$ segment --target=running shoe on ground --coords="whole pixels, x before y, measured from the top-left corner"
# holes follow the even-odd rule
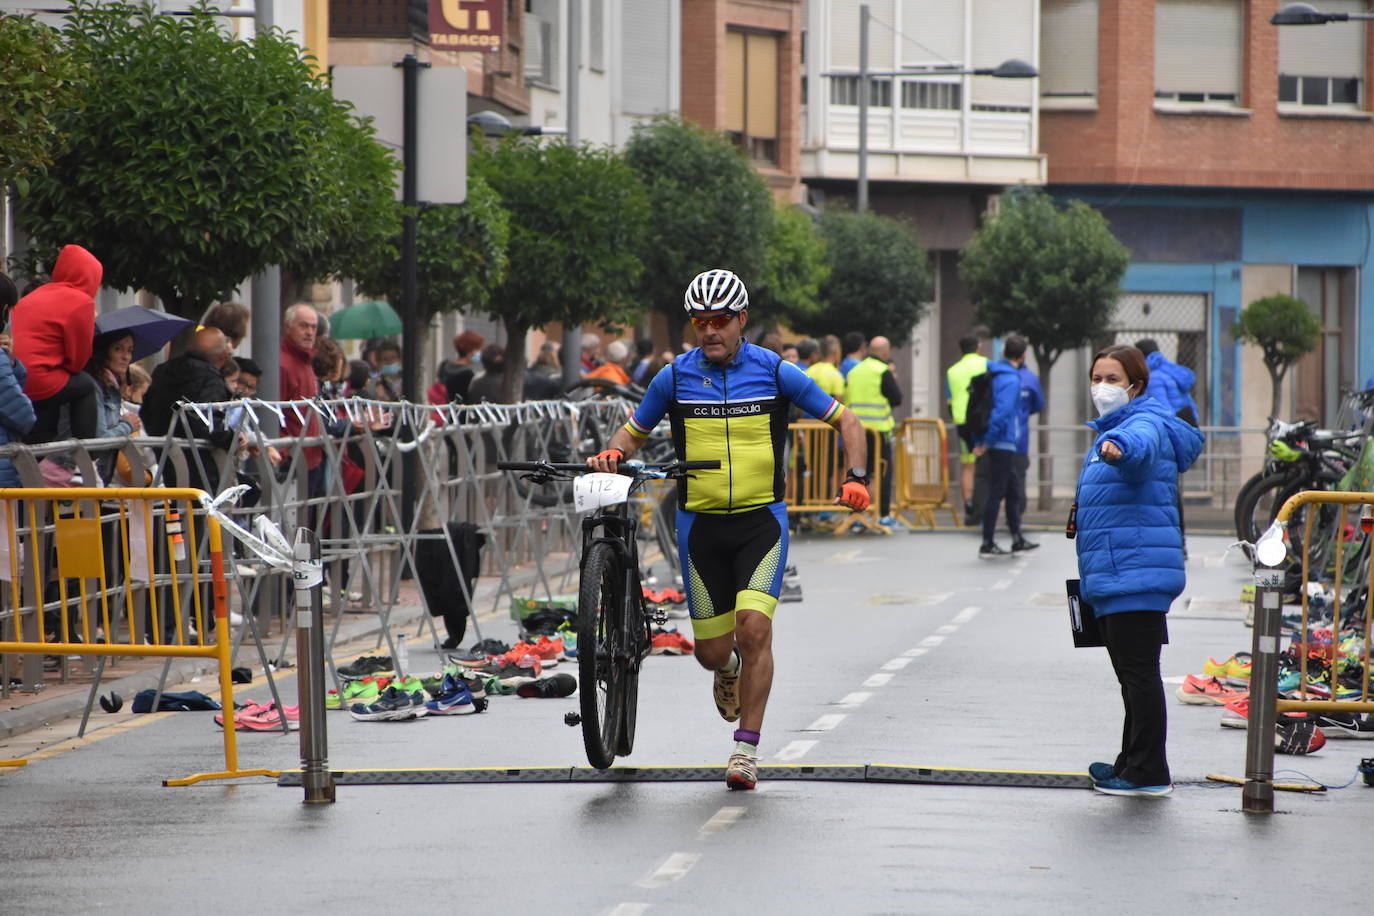
[[[461,665],[453,664],[446,667],[441,676],[451,676],[459,681],[465,686],[476,700],[485,696],[485,682],[483,677],[472,670]]]
[[[1088,773],[1094,782],[1099,782],[1116,777],[1115,765],[1103,762],[1093,762],[1088,769]]]
[[[740,702],[738,692],[739,673],[728,674],[718,670],[714,674],[714,684],[713,688],[715,703],[719,713],[726,722],[733,722],[738,720],[740,716]]]
[[[757,757],[737,751],[731,754],[727,767],[725,780],[728,788],[732,790],[753,790],[757,783]]]
[[[1214,677],[1198,677],[1194,675],[1187,675],[1183,683],[1175,692],[1177,698],[1182,702],[1189,705],[1221,705],[1247,695],[1248,691],[1231,689]]]
[[[660,655],[684,655],[691,654],[694,649],[694,643],[683,636],[679,632],[671,630],[664,630],[655,634],[652,640],[651,649],[651,654]]]
[[[339,666],[336,670],[340,676],[350,678],[360,678],[372,675],[383,674],[394,674],[394,663],[391,656],[362,656],[350,664]]]
[[[344,709],[351,709],[354,704],[369,705],[377,700],[382,692],[390,683],[391,678],[368,677],[357,680],[352,680],[345,682],[340,697],[340,706]]]
[[[416,695],[407,695],[390,685],[373,704],[366,705],[359,703],[350,707],[350,714],[356,719],[362,721],[400,721],[416,718],[425,715],[427,711],[424,706],[423,693]],[[413,702],[416,696],[421,698],[418,706]]]
[[[546,678],[542,678],[526,683],[518,685],[515,689],[516,695],[523,698],[563,698],[571,695],[577,690],[577,681],[571,674],[559,673]]]
[[[1012,542],[1011,551],[1014,553],[1028,552],[1037,549],[1040,545],[1039,543],[1031,542],[1022,537],[1018,537]]]
[[[1334,712],[1316,714],[1316,725],[1327,740],[1351,739],[1362,740],[1374,740],[1374,716],[1363,716],[1353,713]]]
[[[473,662],[482,663],[492,656],[501,655],[509,651],[511,646],[498,640],[492,639],[483,639],[469,648],[456,650],[448,654],[449,660],[461,663],[469,663]]]
[[[1004,549],[994,542],[983,543],[977,556],[981,559],[998,559],[1010,557],[1011,553]]]
[[[236,731],[280,731],[282,727],[282,712],[274,707],[254,715],[246,715],[242,713],[235,716]],[[285,714],[288,730],[299,730],[299,716],[298,707],[286,707]]]
[[[780,589],[779,601],[783,603],[792,603],[799,602],[804,600],[802,587],[799,583],[793,582],[791,583],[784,581]]]
[[[1162,797],[1171,793],[1173,788],[1172,784],[1154,785],[1141,785],[1130,782],[1120,777],[1114,776],[1107,779],[1096,781],[1093,787],[1098,792],[1109,795],[1131,797]]]
[[[1300,718],[1285,718],[1276,725],[1275,742],[1276,751],[1283,754],[1306,755],[1314,753],[1324,746],[1326,739],[1322,731],[1318,729],[1314,718],[1304,715]]]
[[[473,696],[460,679],[445,675],[437,694],[424,704],[428,715],[466,715],[477,711]]]

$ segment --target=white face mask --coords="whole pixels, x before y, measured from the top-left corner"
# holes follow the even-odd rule
[[[1100,417],[1105,415],[1125,405],[1130,399],[1128,389],[1107,383],[1102,383],[1091,386],[1091,397]]]

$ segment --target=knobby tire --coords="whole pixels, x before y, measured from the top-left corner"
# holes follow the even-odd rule
[[[620,744],[625,682],[623,661],[625,572],[620,556],[609,543],[593,543],[588,550],[580,580],[577,645],[579,670],[579,691],[584,745],[590,766],[600,769],[610,768]]]

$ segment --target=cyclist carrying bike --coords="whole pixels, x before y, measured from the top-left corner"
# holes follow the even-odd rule
[[[738,722],[725,779],[730,789],[753,789],[757,781],[758,743],[773,675],[772,623],[786,563],[788,544],[784,454],[790,403],[837,428],[852,466],[835,503],[861,512],[869,505],[867,447],[861,422],[845,405],[823,392],[800,368],[743,338],[749,300],[743,281],[728,269],[711,269],[698,274],[687,287],[683,302],[701,343],[656,374],[629,422],[613,436],[608,448],[586,461],[595,470],[609,472],[634,453],[667,414],[676,455],[682,461],[720,459],[720,470],[701,471],[679,482],[678,543],[699,663],[713,673],[716,708],[727,722]]]

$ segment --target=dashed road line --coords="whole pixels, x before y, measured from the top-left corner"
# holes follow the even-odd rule
[[[680,879],[685,876],[701,857],[699,853],[676,852],[671,854],[657,869],[635,884],[645,889],[655,889]]]
[[[946,638],[942,635],[932,635],[923,639],[919,645],[928,648],[934,647],[940,645]]]
[[[786,745],[775,755],[777,760],[788,761],[798,759],[803,756],[815,746],[818,742],[815,740],[794,740]]]
[[[975,606],[971,606],[963,609],[951,620],[951,624],[961,625],[970,621],[981,612],[981,607]]]
[[[875,673],[865,680],[862,686],[869,687],[876,687],[883,686],[890,682],[893,676],[891,673]]]
[[[699,830],[699,838],[703,838],[717,833],[731,826],[741,818],[746,810],[744,806],[727,806],[722,808],[707,821]]]
[[[836,705],[845,706],[859,706],[874,695],[869,692],[853,692],[842,698]]]
[[[827,714],[821,716],[808,726],[801,730],[806,732],[825,731],[832,730],[846,718],[846,714]]]
[[[618,905],[609,911],[607,916],[641,916],[649,910],[651,904],[643,903],[632,903],[626,902]]]
[[[1006,578],[1001,579],[989,586],[990,590],[1005,590],[1010,587],[1013,581],[1013,578]]]
[[[892,659],[884,663],[881,667],[884,671],[895,671],[904,668],[912,662],[913,658],[904,656]]]
[[[918,647],[906,650],[903,654],[904,657],[915,658],[919,657],[925,654],[929,651],[929,647]]]

